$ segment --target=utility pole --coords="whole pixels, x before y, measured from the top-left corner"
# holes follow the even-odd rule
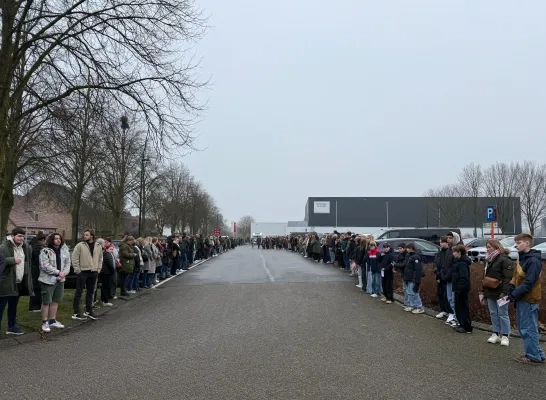
[[[145,163],[151,161],[147,158],[145,158],[147,143],[147,135],[146,137],[144,147],[141,158],[141,173],[140,180],[139,203],[139,215],[138,232],[138,236],[142,238],[145,221]]]

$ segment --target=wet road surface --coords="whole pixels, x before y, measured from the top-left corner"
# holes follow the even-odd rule
[[[546,366],[525,366],[511,360],[522,351],[521,341],[513,338],[509,348],[486,344],[488,333],[476,331],[470,335],[458,334],[441,322],[427,316],[404,313],[399,305],[387,305],[360,292],[355,286],[355,281],[337,268],[312,262],[287,251],[253,249],[243,245],[166,283],[149,295],[137,299],[76,331],[48,342],[36,342],[0,350],[0,399],[147,399],[315,399],[450,399],[537,398],[543,396],[546,379]]]

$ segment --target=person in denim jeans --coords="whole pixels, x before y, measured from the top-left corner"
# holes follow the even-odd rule
[[[416,248],[414,243],[408,243],[406,246],[406,252],[408,253],[408,257],[404,272],[404,280],[407,286],[408,300],[408,306],[404,308],[404,311],[411,312],[415,314],[420,314],[424,313],[424,309],[422,303],[419,293],[421,279],[424,271],[424,268],[420,254],[416,252]]]
[[[368,245],[370,246],[367,257],[369,272],[369,277],[371,277],[369,284],[371,285],[371,297],[378,298],[381,294],[381,273],[380,266],[378,261],[377,256],[380,252],[379,248],[378,248],[376,243],[373,241]]]
[[[516,236],[515,240],[519,255],[519,262],[516,266],[515,272],[509,288],[508,300],[515,303],[516,313],[516,323],[523,342],[525,354],[517,358],[516,361],[527,364],[538,363],[544,363],[546,357],[539,343],[538,320],[538,315],[539,303],[541,299],[541,288],[540,277],[542,268],[541,261],[541,252],[537,250],[532,250],[533,239],[532,235],[524,233]]]
[[[493,344],[499,343],[503,346],[509,346],[509,336],[511,332],[510,321],[508,310],[508,303],[501,306],[497,303],[499,299],[505,297],[509,290],[510,282],[513,277],[513,262],[508,256],[509,250],[504,249],[501,243],[495,239],[489,239],[486,244],[487,252],[485,260],[484,277],[480,291],[480,298],[486,300],[490,314],[493,333],[487,342]]]

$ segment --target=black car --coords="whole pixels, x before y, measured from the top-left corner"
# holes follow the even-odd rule
[[[425,240],[416,238],[397,238],[395,239],[386,239],[378,240],[378,245],[380,250],[383,251],[385,243],[389,243],[394,252],[398,254],[398,246],[403,243],[407,245],[409,243],[414,243],[416,247],[416,250],[420,251],[424,263],[431,263],[433,262],[437,252],[441,249],[439,246],[435,244]]]

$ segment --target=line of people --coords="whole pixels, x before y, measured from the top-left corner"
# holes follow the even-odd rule
[[[545,355],[539,344],[538,309],[541,298],[541,285],[540,278],[542,267],[540,252],[532,249],[533,236],[525,233],[515,237],[516,245],[519,252],[519,259],[515,264],[508,256],[509,252],[497,239],[487,240],[487,255],[478,289],[480,304],[488,307],[493,332],[486,342],[508,347],[511,330],[508,306],[512,302],[516,310],[516,324],[524,345],[525,354],[517,358],[518,362],[529,364],[545,363]],[[403,286],[404,311],[422,315],[424,310],[420,294],[421,280],[426,275],[422,258],[414,243],[401,243],[396,254],[387,241],[380,246],[372,236],[335,233],[320,238],[315,233],[296,237],[290,239],[290,250],[300,253],[306,258],[337,266],[358,278],[357,287],[374,298],[379,298],[387,304],[394,303],[394,274],[399,271]],[[451,232],[441,239],[441,247],[434,260],[434,272],[437,284],[437,293],[440,312],[435,318],[442,319],[458,333],[473,333],[469,302],[471,284],[471,261],[457,232]]]

